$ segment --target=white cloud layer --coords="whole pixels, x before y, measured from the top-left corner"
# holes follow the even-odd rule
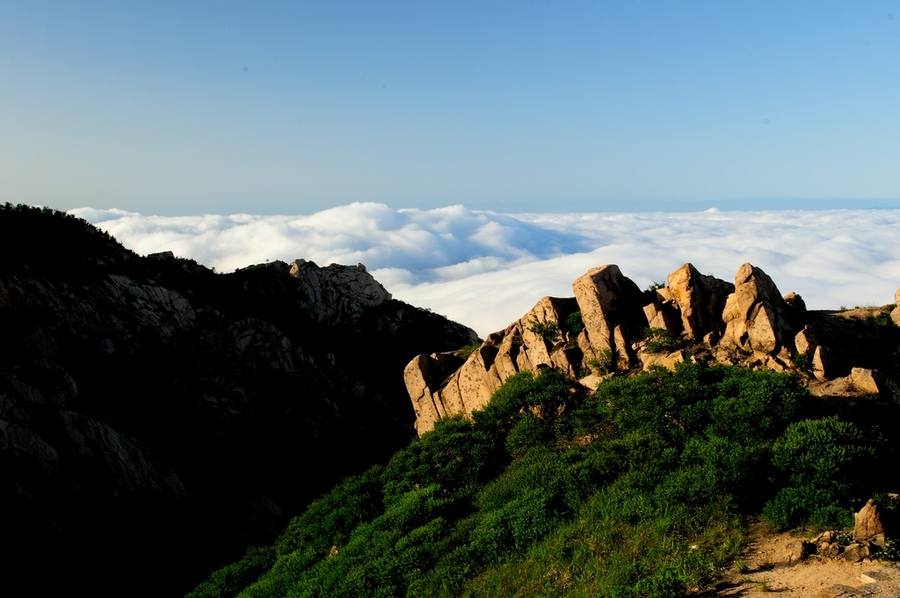
[[[167,250],[225,271],[268,260],[304,258],[319,263],[363,263],[397,298],[432,310],[473,327],[482,337],[521,316],[543,295],[572,296],[571,282],[593,266],[615,263],[641,287],[661,280],[685,262],[691,262],[700,270],[730,281],[742,263],[750,262],[768,272],[783,293],[797,291],[812,309],[889,303],[900,283],[900,210],[860,210],[664,213],[502,214],[474,211],[458,206],[430,210],[410,209],[395,210],[381,204],[357,203],[303,216],[208,215],[184,217],[156,217],[118,210],[77,209],[70,212],[104,229],[139,254]]]

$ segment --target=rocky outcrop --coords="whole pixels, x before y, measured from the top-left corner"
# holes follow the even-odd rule
[[[579,309],[575,300],[544,297],[522,318],[503,330],[492,334],[460,364],[451,355],[418,355],[405,368],[404,379],[416,413],[416,427],[420,434],[431,429],[438,418],[460,413],[467,415],[485,405],[495,390],[509,377],[521,371],[535,371],[542,367],[554,367],[574,375],[580,371],[583,354],[573,339],[582,337],[564,327],[567,318]]]
[[[889,366],[893,349],[900,340],[897,328],[884,325],[889,310],[868,308],[839,312],[809,312],[802,297],[792,292],[783,297],[770,277],[761,269],[750,264],[741,265],[732,284],[701,273],[691,264],[686,264],[668,276],[668,286],[643,292],[614,265],[595,267],[573,282],[574,299],[543,298],[528,314],[504,330],[494,333],[453,372],[445,364],[437,368],[435,355],[416,357],[406,368],[407,389],[415,407],[419,435],[431,429],[437,419],[454,414],[468,414],[484,406],[501,383],[516,372],[554,366],[594,385],[605,375],[646,370],[655,367],[676,368],[679,362],[693,360],[783,371],[793,370],[806,380],[813,394],[824,396],[860,397],[881,394],[885,388],[878,369]],[[566,330],[574,313],[580,313],[582,325]]]
[[[881,519],[879,508],[876,502],[871,498],[855,516],[855,524],[853,532],[853,540],[858,543],[875,544],[882,547],[885,545],[885,529]]]
[[[819,377],[819,371],[814,371],[817,379],[808,381],[809,390],[813,395],[823,397],[863,397],[881,394],[885,389],[882,377],[879,372],[868,368],[852,368],[850,375],[828,379]]]
[[[857,563],[869,557],[873,551],[883,549],[886,545],[886,535],[879,507],[875,500],[871,499],[855,515],[855,522],[851,542],[842,544],[841,539],[842,534],[836,531],[825,531],[806,544],[812,552],[820,557],[838,559],[853,563]],[[874,583],[875,579],[870,579],[869,583]]]
[[[660,301],[655,301],[644,306],[643,309],[648,326],[650,328],[660,329],[665,330],[671,334],[677,335],[681,333],[683,329],[683,325],[679,315],[679,311],[669,296],[664,296],[660,293],[656,293]]]
[[[364,265],[348,266],[333,264],[323,268],[318,267],[314,262],[298,259],[290,264],[289,274],[300,282],[300,291],[305,297],[304,306],[319,322],[328,321],[337,323],[354,322],[361,318],[367,308],[378,306],[392,298],[390,293],[368,273]]]
[[[674,370],[678,363],[686,362],[690,357],[684,349],[671,352],[653,353],[648,353],[643,351],[639,354],[642,362],[642,370],[647,371],[654,367],[659,366],[663,367],[667,369]]]
[[[774,283],[762,270],[748,263],[741,266],[736,275],[734,292],[727,299],[722,316],[725,326],[722,342],[743,350],[768,354],[775,354],[794,337],[790,334],[791,326],[787,316],[789,307],[782,297]]]
[[[633,346],[648,324],[643,308],[644,295],[634,282],[622,275],[618,267],[611,265],[593,269],[573,283],[575,298],[542,298],[525,316],[502,331],[495,332],[454,371],[442,379],[432,373],[443,369],[437,367],[435,356],[417,356],[407,366],[405,372],[408,392],[417,414],[416,429],[422,434],[431,429],[438,418],[459,413],[468,414],[486,405],[492,395],[507,378],[521,371],[535,371],[545,366],[559,369],[574,377],[580,377],[599,367],[601,360],[609,361],[608,368],[626,370],[642,364]]]
[[[894,293],[894,298],[895,306],[891,312],[890,316],[892,320],[896,326],[900,327],[900,288]]]
[[[575,298],[581,311],[584,324],[583,338],[578,344],[589,358],[597,359],[603,350],[609,350],[616,358],[618,368],[627,369],[636,364],[636,357],[630,342],[638,336],[646,325],[646,317],[643,312],[643,300],[642,293],[634,282],[624,276],[616,265],[607,265],[591,269],[573,283]]]
[[[438,395],[439,402],[435,402],[434,393],[447,378],[451,374],[465,361],[454,353],[434,353],[429,355],[420,355],[414,358],[404,369],[404,380],[408,393],[412,400],[417,426],[432,428],[437,419],[455,413],[448,411]]]
[[[700,341],[710,334],[709,340],[714,344],[725,332],[722,315],[728,296],[735,291],[735,285],[708,275],[703,275],[691,264],[686,264],[668,276],[667,283],[669,293],[681,316],[682,325],[685,335],[692,340]],[[669,331],[677,333],[677,329]]]

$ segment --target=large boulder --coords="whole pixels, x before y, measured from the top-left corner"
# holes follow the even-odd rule
[[[617,366],[621,369],[627,369],[639,364],[630,343],[639,336],[646,324],[646,317],[643,311],[643,294],[634,282],[624,276],[616,265],[605,265],[590,270],[573,283],[573,289],[584,323],[584,334],[586,342],[579,344],[591,358],[597,358],[604,349],[610,350],[617,357]]]
[[[811,358],[819,345],[819,343],[815,330],[807,325],[795,335],[794,344],[797,352]]]
[[[433,428],[435,422],[440,418],[448,415],[447,410],[441,400],[440,394],[435,392],[452,373],[457,370],[464,360],[452,353],[435,353],[428,355],[417,355],[404,369],[404,381],[408,392],[411,398],[416,418],[416,425],[424,430]]]
[[[648,371],[655,366],[661,366],[672,371],[676,369],[677,364],[685,361],[688,359],[686,351],[681,350],[668,353],[650,353],[642,352],[638,354],[642,362],[644,372]]]
[[[871,498],[855,516],[855,523],[853,535],[854,542],[867,543],[872,543],[881,546],[885,546],[885,530],[881,520],[880,512],[877,503]]]
[[[815,348],[812,361],[812,370],[815,377],[820,380],[824,380],[834,378],[839,365],[835,352],[828,346],[820,345]]]
[[[729,295],[735,291],[735,285],[708,275],[702,275],[691,263],[687,263],[667,277],[667,288],[680,313],[685,336],[694,341],[699,341],[712,332],[712,339],[720,338],[725,328],[722,318],[722,313]]]
[[[872,369],[855,367],[851,369],[850,378],[852,383],[857,390],[865,394],[874,395],[880,394],[882,390],[882,384],[880,375]]]
[[[763,270],[746,262],[738,271],[735,277],[735,291],[727,299],[722,316],[725,324],[724,343],[744,350],[774,355],[793,338],[787,315],[789,308],[773,281]]]
[[[667,302],[655,302],[645,305],[643,309],[647,322],[649,328],[663,329],[675,336],[679,335],[683,329],[681,319],[678,310],[671,301]]]

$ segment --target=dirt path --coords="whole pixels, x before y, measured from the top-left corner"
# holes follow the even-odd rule
[[[781,598],[844,598],[867,597],[900,598],[900,564],[866,560],[860,563],[849,563],[840,559],[831,559],[812,555],[796,565],[786,565],[786,546],[806,539],[802,535],[787,533],[768,535],[756,535],[751,532],[752,540],[738,561],[744,563],[743,572],[737,571],[737,567],[725,579],[725,586],[712,596],[755,596],[767,593],[777,594]]]

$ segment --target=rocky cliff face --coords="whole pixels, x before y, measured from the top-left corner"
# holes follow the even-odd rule
[[[342,477],[383,459],[410,441],[413,418],[399,372],[415,354],[453,350],[477,340],[472,330],[395,300],[361,265],[320,267],[310,261],[274,262],[223,275],[167,253],[140,257],[82,221],[54,212],[0,206],[0,504],[4,520],[3,574],[8,585],[20,580],[37,593],[84,587],[99,595],[171,595],[190,588],[212,568],[234,559],[251,543],[270,542],[290,515]]]
[[[859,396],[884,392],[884,382],[879,370],[898,370],[894,352],[900,340],[900,290],[895,296],[895,305],[836,312],[808,311],[801,297],[793,293],[783,296],[766,272],[748,263],[739,268],[733,284],[698,272],[691,264],[686,264],[668,276],[666,286],[643,292],[614,265],[593,268],[573,283],[574,298],[542,298],[530,312],[504,330],[492,334],[464,361],[447,354],[417,355],[405,368],[405,383],[417,416],[416,426],[420,435],[432,428],[436,419],[455,414],[468,414],[484,406],[502,382],[517,372],[548,367],[560,368],[592,388],[606,375],[634,373],[654,366],[673,367],[685,359],[798,373],[818,396]]]

